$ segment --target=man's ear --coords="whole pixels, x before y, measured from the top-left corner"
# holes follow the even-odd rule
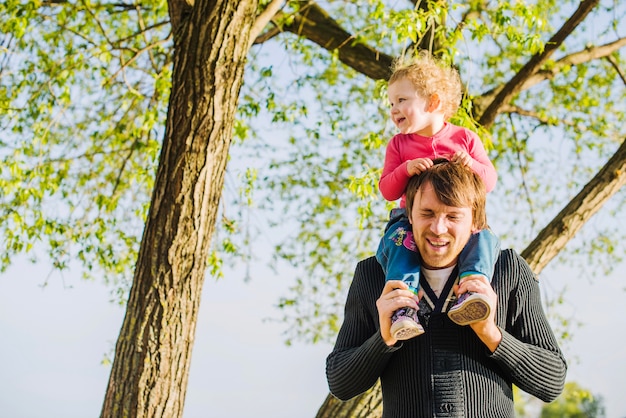
[[[430,98],[427,110],[429,112],[433,112],[437,110],[440,106],[441,105],[441,101],[439,96],[437,93],[433,93],[430,97]]]

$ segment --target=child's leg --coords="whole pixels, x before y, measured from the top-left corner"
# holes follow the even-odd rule
[[[417,291],[419,287],[420,257],[413,239],[412,229],[407,217],[405,210],[399,211],[394,209],[384,235],[379,244],[376,256],[384,271],[386,280],[402,280]]]
[[[459,276],[461,280],[465,277],[472,275],[483,275],[491,282],[493,275],[495,264],[500,252],[500,241],[491,230],[487,228],[471,236],[469,241],[459,255]],[[466,325],[483,320],[488,317],[491,309],[487,300],[484,295],[469,292],[459,296],[454,306],[449,310],[448,315],[452,321],[460,325]]]
[[[376,256],[384,271],[386,280],[401,280],[408,284],[412,291],[417,294],[419,287],[420,257],[413,239],[412,230],[404,209],[393,209],[391,216],[383,237],[380,242]],[[391,334],[399,340],[407,340],[423,333],[424,329],[419,322],[416,310],[410,307],[403,307],[394,312],[392,319]]]
[[[500,239],[488,228],[472,235],[459,256],[459,276],[461,279],[469,275],[478,274],[484,275],[491,282],[493,275],[495,264],[499,256],[500,250]]]

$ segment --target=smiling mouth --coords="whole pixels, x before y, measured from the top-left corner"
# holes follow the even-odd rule
[[[450,243],[446,241],[445,242],[441,241],[435,241],[428,239],[427,241],[432,247],[437,248],[443,248],[445,247]]]

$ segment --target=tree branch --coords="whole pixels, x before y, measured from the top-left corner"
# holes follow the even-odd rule
[[[194,0],[167,0],[171,26],[172,26],[172,32],[174,35],[174,42],[177,42],[176,35],[185,15],[189,13],[194,4]]]
[[[616,59],[612,55],[608,55],[606,58],[611,64],[614,68],[624,84],[626,85],[626,75],[622,69],[620,67]]]
[[[626,38],[621,38],[611,43],[596,47],[588,48],[560,59],[549,69],[540,69],[553,53],[584,19],[593,8],[598,4],[599,0],[585,0],[563,26],[548,42],[544,51],[531,59],[506,85],[485,93],[474,99],[475,114],[480,118],[479,122],[488,128],[514,95],[554,76],[567,66],[575,65],[608,56],[626,45]],[[256,37],[254,43],[262,43],[285,31],[308,39],[330,51],[338,50],[340,61],[357,71],[375,80],[388,80],[393,57],[361,43],[354,43],[355,36],[346,31],[320,7],[313,1],[302,1],[303,5],[297,14],[292,17],[291,23],[271,29]],[[274,16],[281,17],[280,11]]]
[[[561,211],[536,237],[521,254],[533,270],[537,274],[544,268],[573,237],[582,227],[626,182],[626,139],[607,163],[594,177]]]
[[[541,67],[564,41],[585,18],[590,12],[599,2],[599,0],[583,0],[576,11],[552,37],[546,44],[545,49],[531,58],[515,75],[498,93],[495,98],[489,105],[481,116],[478,122],[486,128],[488,128],[493,124],[501,106],[506,103],[509,103],[511,99],[521,91],[524,85],[530,77],[537,73]]]
[[[283,0],[272,0],[271,2],[262,13],[258,15],[251,30],[249,44],[249,48],[256,42],[256,38],[260,35],[263,29],[270,21],[284,6],[286,2]]]
[[[611,56],[614,52],[626,46],[626,38],[621,38],[613,42],[603,45],[595,47],[588,47],[581,51],[570,54],[558,60],[548,69],[543,69],[530,76],[522,85],[520,91],[526,90],[546,80],[554,78],[558,74],[567,66],[573,66],[577,65],[601,58],[606,58],[613,63]],[[502,86],[485,93],[473,100],[475,114],[482,115],[481,109],[485,108],[490,104],[494,102],[496,95],[506,86]],[[614,63],[613,65],[626,85],[626,79],[623,73]],[[507,111],[507,104],[503,103],[497,113],[502,113]]]
[[[532,118],[537,120],[543,124],[549,125],[550,123],[549,119],[541,116],[538,112],[532,111],[527,110],[517,106],[506,104],[500,109],[500,113],[514,114],[513,113],[523,116]]]
[[[390,70],[393,58],[388,55],[356,41],[356,37],[346,31],[320,7],[314,2],[308,2],[307,7],[300,10],[299,14],[295,15],[290,23],[283,25],[282,30],[287,31],[308,39],[330,51],[338,51],[339,59],[345,64],[359,72],[375,80],[387,80],[390,75]]]
[[[608,57],[613,53],[626,45],[626,38],[621,38],[613,42],[601,46],[584,48],[584,50],[571,54],[560,59],[549,69],[542,69],[532,76],[523,84],[522,89],[527,89],[548,78],[552,78],[567,66],[574,66],[597,59]]]

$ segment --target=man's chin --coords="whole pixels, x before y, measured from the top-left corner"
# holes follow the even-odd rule
[[[424,267],[430,269],[441,269],[449,267],[456,264],[456,259],[446,256],[428,256],[426,257],[422,257],[422,262]]]

